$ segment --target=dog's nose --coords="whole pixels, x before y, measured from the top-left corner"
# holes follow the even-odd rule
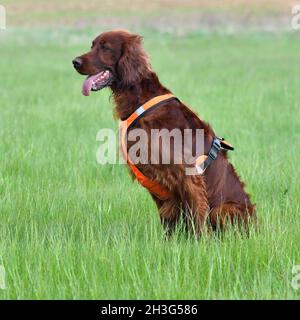
[[[78,57],[76,58],[72,61],[74,68],[76,68],[76,69],[80,67],[81,67],[82,63],[82,59]]]

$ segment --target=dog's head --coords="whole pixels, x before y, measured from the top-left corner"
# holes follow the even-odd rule
[[[103,33],[94,39],[92,46],[90,51],[82,55],[75,58],[72,62],[75,69],[81,74],[87,76],[83,84],[82,91],[85,96],[89,95],[90,91],[97,91],[108,86],[125,87],[129,87],[139,82],[150,73],[151,69],[148,58],[142,47],[142,38],[138,35],[132,34],[123,30],[116,30]]]

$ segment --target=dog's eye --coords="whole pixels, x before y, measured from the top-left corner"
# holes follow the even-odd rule
[[[111,50],[109,47],[104,44],[100,44],[100,48],[104,51],[106,52],[110,52]]]

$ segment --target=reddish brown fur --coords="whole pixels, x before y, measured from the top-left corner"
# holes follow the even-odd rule
[[[205,222],[209,220],[213,227],[225,225],[225,221],[238,221],[247,224],[250,217],[255,215],[254,205],[251,204],[248,194],[244,190],[244,185],[240,180],[233,167],[229,162],[225,152],[220,152],[219,156],[208,168],[203,176],[189,176],[185,174],[186,165],[155,165],[151,164],[145,165],[138,164],[137,167],[148,177],[156,180],[164,187],[170,190],[171,198],[163,202],[152,195],[157,205],[163,225],[172,230],[182,212],[188,224],[192,222],[198,234]],[[148,99],[171,92],[162,85],[150,65],[148,57],[142,48],[141,37],[122,30],[118,30],[103,33],[94,40],[92,50],[80,57],[83,61],[82,66],[76,70],[81,73],[89,75],[108,69],[112,72],[115,80],[110,86],[112,90],[116,106],[115,111],[116,116],[122,120],[126,119],[141,105]],[[208,152],[215,134],[209,125],[200,119],[183,103],[176,100],[172,100],[149,112],[144,116],[138,119],[134,127],[142,128],[150,134],[150,129],[161,129],[165,128],[171,130],[175,128],[183,129],[204,129],[205,137],[205,154]],[[150,155],[150,146],[148,146]]]

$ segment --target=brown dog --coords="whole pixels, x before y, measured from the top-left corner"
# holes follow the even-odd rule
[[[161,186],[169,191],[171,196],[167,199],[162,200],[152,194],[153,198],[157,205],[162,223],[168,230],[172,230],[178,219],[182,215],[189,226],[191,222],[198,234],[207,220],[214,228],[218,226],[224,227],[226,221],[237,222],[247,225],[249,218],[255,217],[255,208],[251,203],[248,195],[244,190],[244,185],[240,180],[233,167],[228,160],[225,151],[220,151],[217,158],[211,163],[203,175],[186,175],[186,164],[136,164],[137,168],[147,177],[158,182]],[[90,51],[73,60],[74,67],[81,74],[88,76],[84,82],[82,91],[84,95],[89,95],[90,91],[97,91],[107,86],[111,88],[116,106],[115,110],[118,118],[125,120],[140,106],[153,97],[170,93],[159,81],[158,77],[152,69],[147,56],[142,47],[141,37],[122,30],[117,30],[103,33],[94,40]],[[176,128],[181,129],[204,129],[204,153],[208,154],[215,134],[208,124],[199,119],[188,107],[178,100],[174,99],[160,105],[138,119],[130,129],[140,128],[149,133],[151,129],[166,129],[171,130]],[[147,145],[150,155],[152,149]]]

